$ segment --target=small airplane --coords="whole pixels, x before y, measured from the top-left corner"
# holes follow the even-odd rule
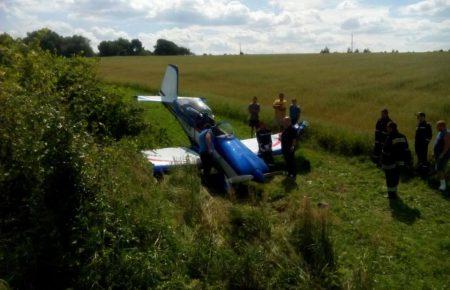
[[[205,102],[205,98],[178,96],[178,85],[179,71],[177,66],[170,64],[166,70],[160,91],[160,96],[137,96],[137,100],[141,102],[158,102],[163,104],[177,119],[189,139],[191,144],[191,148],[181,147],[164,148],[151,150],[144,150],[143,153],[152,164],[155,175],[160,175],[175,166],[190,164],[200,165],[199,148],[199,135],[204,125],[210,124],[213,134],[214,150],[213,155],[216,169],[224,175],[226,184],[235,184],[251,180],[258,182],[264,182],[267,177],[271,175],[268,165],[258,156],[259,146],[256,138],[241,140],[235,137],[230,125],[225,122],[216,123],[212,111]],[[272,155],[281,155],[281,147],[280,134],[272,134]],[[296,126],[299,135],[306,127],[308,123],[304,122]]]

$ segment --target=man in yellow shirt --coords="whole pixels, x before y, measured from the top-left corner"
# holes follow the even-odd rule
[[[275,113],[275,122],[278,127],[282,130],[283,128],[283,120],[286,115],[286,107],[287,103],[285,99],[284,98],[284,94],[282,93],[280,93],[278,99],[275,100],[273,104],[273,106]]]

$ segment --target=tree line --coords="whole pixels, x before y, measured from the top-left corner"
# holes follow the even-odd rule
[[[125,56],[148,55],[194,55],[189,49],[178,45],[171,41],[163,39],[158,39],[153,52],[144,48],[142,42],[138,39],[129,40],[121,37],[115,40],[107,41],[101,41],[97,47],[98,53],[94,53],[88,38],[80,35],[76,35],[64,37],[53,31],[47,28],[43,28],[26,34],[28,35],[22,41],[27,44],[35,44],[41,47],[42,49],[61,56],[69,57],[77,55],[90,57],[95,55],[102,56]]]

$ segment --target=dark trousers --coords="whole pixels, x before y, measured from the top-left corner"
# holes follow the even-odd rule
[[[261,158],[265,161],[265,163],[269,165],[269,164],[273,164],[273,158],[272,151],[264,151],[266,152],[261,152],[260,154]]]
[[[213,155],[207,152],[202,152],[204,153],[200,153],[200,158],[202,163],[202,167],[205,175],[209,175],[214,163]]]
[[[291,124],[294,125],[298,123],[299,117],[291,117]]]
[[[416,143],[415,146],[415,150],[418,160],[419,165],[426,166],[428,165],[428,143]]]
[[[395,167],[391,169],[384,169],[385,173],[387,189],[389,195],[393,194],[395,195],[397,191],[398,183],[399,185],[400,176],[400,172],[398,167]]]
[[[383,145],[381,142],[377,141],[376,141],[374,145],[373,154],[373,158],[375,163],[378,163],[380,159]]]
[[[287,171],[289,176],[295,177],[297,174],[297,170],[295,160],[295,156],[294,152],[290,152],[290,151],[288,152],[283,152],[283,156],[285,161],[286,167],[286,171]]]

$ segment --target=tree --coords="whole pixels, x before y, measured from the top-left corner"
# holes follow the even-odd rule
[[[115,56],[144,55],[148,55],[152,53],[145,50],[142,43],[139,39],[133,39],[130,43],[129,39],[119,38],[117,40],[109,41],[103,41],[98,45],[99,55],[102,56]]]
[[[113,43],[110,41],[101,41],[98,46],[99,54],[101,56],[111,56],[115,55],[115,51],[113,47]]]
[[[154,53],[156,55],[192,55],[192,53],[189,49],[184,47],[180,47],[174,43],[174,42],[163,39],[158,39],[156,45],[153,47],[155,48]]]
[[[74,36],[65,37],[63,40],[61,50],[61,55],[68,57],[75,55],[91,56],[95,55],[90,45],[90,40],[80,35],[72,35]]]
[[[131,42],[131,51],[133,55],[141,55],[144,51],[144,49],[142,43],[139,39],[133,39]]]
[[[47,50],[57,55],[61,55],[61,49],[63,41],[63,37],[62,37],[55,32],[47,28],[43,28],[41,29],[26,34],[28,35],[24,38],[24,42],[27,44],[37,43],[43,50]]]
[[[47,28],[42,28],[44,29],[37,30],[27,34],[23,41],[29,45],[34,43],[40,46],[44,50],[46,50],[58,55],[69,57],[76,55],[93,56],[94,53],[90,45],[90,40],[84,37],[79,35],[75,35],[66,37],[61,36],[55,32]]]
[[[319,52],[322,54],[326,54],[330,53],[330,51],[328,47],[327,46]]]
[[[370,48],[365,48],[363,51],[363,53],[370,53],[372,52],[368,49]]]
[[[350,48],[348,48],[347,51],[347,53],[353,53],[352,49]]]

